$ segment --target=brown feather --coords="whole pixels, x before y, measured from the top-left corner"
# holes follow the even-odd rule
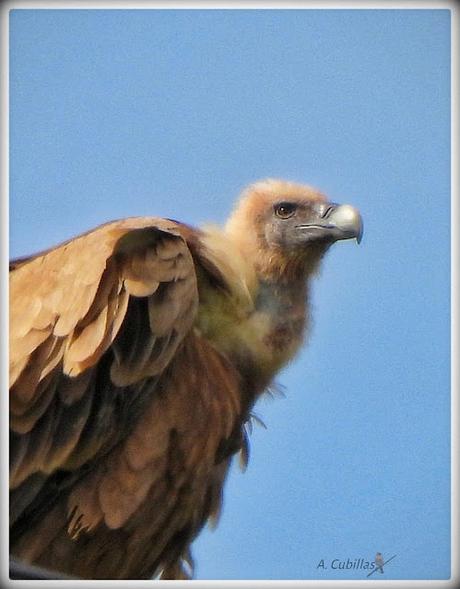
[[[17,397],[13,397],[10,406],[10,429],[18,433],[24,434],[30,431],[48,408],[55,395],[58,383],[61,376],[56,371],[46,376],[40,383],[37,388],[35,402],[32,404],[19,404]]]

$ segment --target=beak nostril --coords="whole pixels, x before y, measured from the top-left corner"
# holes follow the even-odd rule
[[[326,218],[333,212],[337,205],[332,204],[332,205],[327,206],[322,215],[321,214],[321,218]]]

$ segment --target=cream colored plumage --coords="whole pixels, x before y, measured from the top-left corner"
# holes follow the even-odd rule
[[[84,578],[147,578],[162,571],[163,578],[184,578],[190,557],[190,544],[208,519],[217,517],[226,473],[233,455],[245,447],[244,425],[256,400],[280,368],[290,360],[301,346],[308,323],[308,282],[332,241],[361,235],[359,214],[345,226],[323,195],[309,187],[280,181],[265,181],[248,188],[224,230],[210,226],[199,231],[176,222],[155,218],[133,218],[109,223],[39,255],[14,263],[10,276],[10,461],[11,549],[16,558]]]

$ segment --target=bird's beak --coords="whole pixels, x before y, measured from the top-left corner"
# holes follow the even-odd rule
[[[324,240],[332,242],[354,238],[360,243],[363,232],[363,222],[359,211],[352,206],[347,204],[341,205],[329,204],[323,206],[323,210],[319,213],[318,218],[311,222],[296,226],[303,231],[308,232],[310,239],[315,239]]]

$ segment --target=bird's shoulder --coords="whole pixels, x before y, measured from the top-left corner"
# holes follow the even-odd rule
[[[35,472],[51,473],[65,464],[75,462],[74,453],[78,440],[85,436],[97,438],[98,427],[88,434],[87,422],[96,419],[102,424],[98,443],[79,455],[88,458],[99,450],[111,427],[105,425],[120,411],[132,412],[135,405],[123,401],[126,391],[139,390],[144,384],[158,379],[169,366],[185,337],[192,333],[199,306],[199,282],[207,288],[229,293],[232,285],[201,231],[171,220],[154,217],[134,217],[108,223],[44,252],[12,264],[10,275],[10,422],[16,450],[12,454],[12,483],[15,487]],[[72,419],[75,423],[58,448],[49,444],[58,429]],[[47,451],[39,452],[40,440],[48,445]],[[30,445],[32,438],[36,443],[33,453]]]

